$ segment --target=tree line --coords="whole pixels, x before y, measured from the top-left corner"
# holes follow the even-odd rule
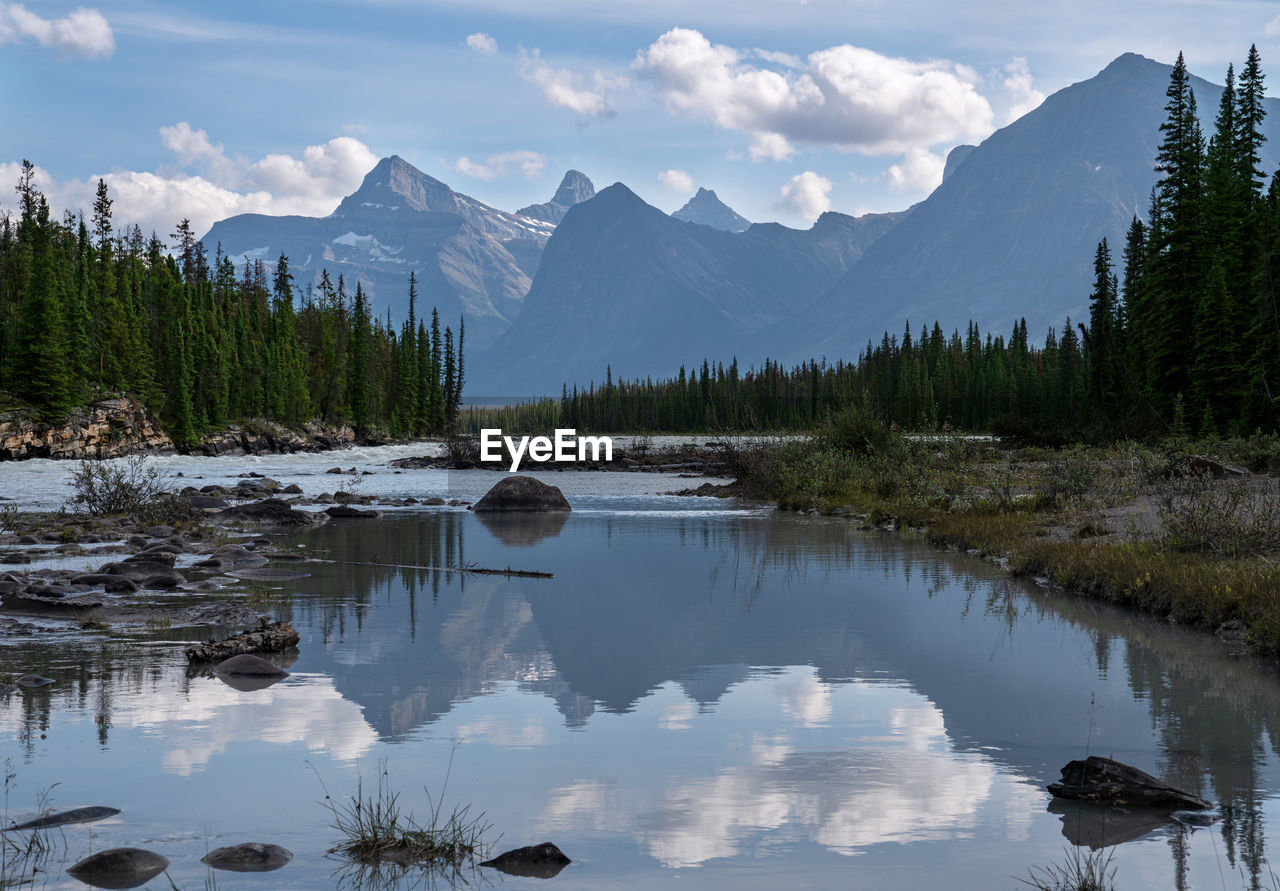
[[[1276,429],[1280,400],[1280,320],[1276,284],[1280,254],[1280,176],[1267,181],[1260,162],[1265,82],[1258,51],[1252,46],[1239,76],[1229,65],[1211,136],[1205,140],[1183,55],[1179,54],[1169,83],[1156,166],[1162,176],[1152,192],[1147,222],[1134,216],[1125,239],[1119,277],[1107,239],[1098,244],[1086,342],[1090,414],[1096,425],[1123,433],[1160,433],[1184,430],[1208,435]]]
[[[268,417],[296,426],[313,419],[352,426],[359,437],[438,435],[456,426],[464,379],[464,322],[442,328],[435,308],[429,322],[417,315],[416,274],[409,275],[409,314],[397,331],[391,321],[373,317],[361,282],[351,294],[342,275],[334,283],[327,272],[300,292],[283,253],[271,269],[260,260],[247,261],[239,271],[219,245],[212,259],[185,219],[172,235],[178,256],[169,253],[156,234],[145,240],[138,226],[115,230],[106,183],[100,180],[90,220],[70,213],[56,222],[34,180],[34,166],[24,161],[18,185],[18,216],[0,216],[0,390],[19,405],[33,407],[46,422],[58,422],[86,401],[109,394],[133,393],[152,409],[179,448],[193,447],[204,433],[231,422]]]
[[[1088,412],[1086,355],[1081,340],[1068,321],[1061,336],[1052,328],[1041,345],[1030,343],[1025,320],[1019,322],[1008,339],[983,332],[971,322],[963,335],[955,329],[948,337],[937,322],[913,335],[908,322],[901,338],[886,333],[878,344],[869,344],[855,363],[811,361],[788,368],[767,358],[759,368],[741,369],[736,359],[727,365],[705,361],[691,374],[684,366],[673,379],[615,382],[607,369],[605,384],[563,390],[561,398],[499,409],[471,409],[462,416],[462,428],[473,431],[488,425],[523,432],[561,426],[597,432],[691,432],[795,430],[811,429],[848,404],[865,401],[884,421],[911,429],[986,429],[1014,418],[1034,418],[1057,430],[1080,426]]]

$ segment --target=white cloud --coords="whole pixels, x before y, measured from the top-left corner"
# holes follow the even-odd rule
[[[556,106],[566,108],[584,116],[606,118],[615,116],[616,112],[607,99],[608,94],[630,87],[627,78],[610,75],[597,69],[591,75],[589,85],[587,78],[568,69],[550,67],[543,61],[538,50],[526,51],[521,49],[518,73],[523,79],[540,87],[547,101]]]
[[[528,179],[534,179],[541,174],[547,162],[547,158],[539,153],[527,149],[490,155],[484,162],[474,162],[465,156],[459,158],[455,165],[455,169],[471,177],[486,181],[505,176],[509,167],[518,166],[523,176]]]
[[[98,178],[105,180],[113,199],[113,215],[117,228],[135,224],[166,237],[183,217],[190,219],[194,231],[203,234],[214,222],[239,213],[324,215],[330,213],[341,199],[356,189],[364,176],[377,162],[377,156],[354,137],[338,137],[324,144],[306,147],[300,157],[274,153],[255,161],[227,155],[222,144],[212,142],[205,131],[192,129],[186,121],[159,130],[163,144],[174,153],[180,166],[195,170],[119,171],[59,182],[37,168],[37,184],[55,211],[87,212],[91,209]],[[0,163],[0,182],[16,183],[19,165]]]
[[[709,119],[720,127],[752,135],[752,158],[789,157],[791,141],[831,145],[872,155],[895,153],[942,143],[978,139],[990,133],[993,127],[992,107],[976,88],[982,79],[969,67],[945,61],[920,62],[885,56],[867,49],[843,45],[811,53],[799,68],[782,73],[750,64],[749,57],[761,58],[761,50],[742,51],[710,42],[697,30],[674,28],[637,54],[632,68],[653,82],[671,113]]]
[[[1033,88],[1028,62],[1025,57],[1015,57],[1012,61],[1004,66],[1005,77],[1001,83],[1011,103],[1006,115],[1006,124],[1014,121],[1040,105],[1045,100],[1045,94]]]
[[[0,44],[18,43],[31,38],[41,45],[88,58],[105,58],[111,56],[116,47],[113,31],[105,17],[97,10],[79,7],[63,18],[46,19],[26,9],[24,5],[17,3],[0,3]]]
[[[933,153],[925,148],[909,149],[900,162],[891,166],[879,176],[879,180],[897,191],[913,193],[930,192],[941,183],[945,166],[945,157]]]
[[[662,186],[671,191],[684,193],[693,190],[693,179],[686,171],[679,169],[669,169],[659,172],[658,179]]]
[[[1280,36],[1280,14],[1266,24],[1264,32],[1267,36]]]
[[[779,201],[775,205],[777,209],[811,221],[830,209],[831,204],[829,194],[833,186],[832,182],[812,171],[804,171],[803,173],[793,176],[790,181],[781,188]]]
[[[759,162],[765,160],[773,160],[777,161],[788,160],[796,151],[781,134],[774,133],[764,133],[756,135],[749,149],[749,154],[753,162]]]
[[[498,50],[498,45],[496,39],[489,35],[482,32],[478,32],[466,36],[466,45],[477,52],[486,55],[494,55]]]

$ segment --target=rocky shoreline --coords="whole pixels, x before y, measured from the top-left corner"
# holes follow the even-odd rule
[[[43,631],[106,627],[113,623],[162,622],[171,627],[215,626],[236,632],[255,627],[267,618],[238,600],[209,600],[209,596],[247,581],[287,581],[308,575],[298,554],[277,549],[269,535],[309,528],[337,519],[354,521],[381,516],[375,506],[467,506],[459,501],[378,498],[339,490],[308,497],[296,485],[286,486],[258,474],[244,474],[234,486],[190,486],[168,497],[169,522],[151,525],[126,517],[95,517],[62,513],[19,513],[12,529],[0,536],[0,635],[28,635]],[[24,567],[80,557],[81,568]],[[24,621],[37,618],[54,623],[39,625]],[[299,510],[299,507],[330,505],[320,510]]]
[[[13,410],[0,413],[0,462],[38,458],[67,459],[109,459],[140,453],[173,454],[179,450],[148,409],[136,397],[121,395],[96,401],[74,412],[59,424],[48,424],[27,410]],[[353,428],[309,422],[300,429],[293,429],[275,421],[263,419],[229,425],[207,435],[193,452],[207,456],[308,452],[349,448],[357,442]]]

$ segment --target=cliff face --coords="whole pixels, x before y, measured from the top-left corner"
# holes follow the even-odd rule
[[[59,425],[49,425],[36,420],[29,412],[20,410],[0,413],[0,461],[36,458],[71,459],[107,459],[143,452],[172,455],[178,449],[142,403],[129,395],[97,401],[79,410]],[[271,420],[256,420],[228,426],[209,434],[193,451],[207,456],[324,451],[351,447],[355,441],[354,431],[348,426],[333,426],[310,422],[297,431]]]
[[[13,411],[0,414],[0,460],[17,460],[29,458],[111,458],[142,451],[169,453],[174,451],[173,443],[142,404],[131,397],[118,397],[95,402],[75,412],[63,423],[51,426],[36,420],[27,412]]]

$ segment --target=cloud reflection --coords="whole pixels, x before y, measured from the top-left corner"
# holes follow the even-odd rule
[[[341,697],[329,677],[296,675],[290,681],[263,690],[245,693],[232,689],[211,678],[194,678],[189,695],[140,708],[122,710],[113,717],[116,726],[141,729],[154,737],[171,741],[172,747],[161,757],[164,770],[184,776],[203,769],[235,743],[264,742],[281,745],[304,743],[310,751],[321,753],[336,761],[354,762],[371,751],[378,736],[363,718],[360,706]]]

